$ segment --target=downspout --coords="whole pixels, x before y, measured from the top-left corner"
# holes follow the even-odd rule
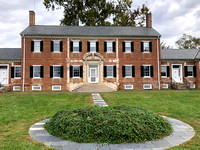
[[[22,86],[23,90],[22,88],[23,93],[25,90],[25,38],[24,36],[23,45],[23,88]]]
[[[159,52],[159,44],[158,46],[159,42],[158,41],[159,37],[158,35],[157,42],[157,58],[158,72],[158,81],[159,91],[160,89],[160,68],[159,55],[160,57]]]

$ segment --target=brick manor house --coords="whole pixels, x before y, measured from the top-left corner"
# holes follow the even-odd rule
[[[53,90],[67,90],[72,91],[83,86],[92,84],[97,86],[100,85],[111,88],[112,90],[125,89],[131,89],[135,90],[146,89],[191,88],[200,88],[200,50],[196,49],[188,50],[161,50],[160,45],[160,39],[161,35],[152,27],[152,18],[151,13],[147,15],[146,23],[146,27],[102,27],[80,26],[61,26],[39,25],[35,25],[35,12],[29,11],[29,25],[25,30],[21,32],[21,48],[0,48],[0,81],[1,85],[10,87],[14,91],[36,91],[45,90],[49,91]]]

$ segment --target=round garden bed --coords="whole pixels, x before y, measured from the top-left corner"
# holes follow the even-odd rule
[[[88,107],[70,110],[63,110],[56,113],[45,125],[45,129],[51,134],[60,138],[76,142],[83,143],[91,143],[95,142],[100,143],[128,143],[133,142],[138,143],[146,141],[158,139],[169,135],[172,131],[172,127],[169,122],[157,114],[149,110],[143,108],[124,106],[108,107]]]

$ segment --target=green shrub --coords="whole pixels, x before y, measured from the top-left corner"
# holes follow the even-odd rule
[[[50,120],[50,121],[45,124],[45,127],[49,133],[55,136],[68,140],[81,143],[90,143],[94,142],[101,143],[126,143],[133,142],[137,143],[142,142],[149,140],[153,140],[161,138],[168,135],[172,132],[172,128],[169,122],[150,110],[147,110],[143,108],[122,106],[117,106],[115,107],[89,107],[70,110],[63,110],[56,113]]]

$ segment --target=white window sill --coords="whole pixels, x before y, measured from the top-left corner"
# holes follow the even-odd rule
[[[51,52],[54,53],[62,53],[60,52]]]
[[[73,79],[78,79],[82,77],[80,77],[73,77]]]
[[[53,79],[60,79],[62,77],[53,77]]]
[[[149,76],[145,76],[142,78],[152,78]]]
[[[21,77],[16,77],[13,79],[21,79]]]
[[[33,79],[41,79],[41,77],[33,77]]]
[[[74,53],[81,53],[79,52],[71,52]]]
[[[170,78],[166,76],[165,76],[161,76],[161,78]]]
[[[42,53],[40,52],[32,52],[35,53]]]
[[[127,78],[134,78],[130,76],[131,77],[124,77]]]
[[[142,52],[145,53],[152,53],[150,52]]]
[[[112,76],[107,77],[109,76],[107,76],[106,78],[115,78]]]
[[[113,52],[105,52],[108,53],[115,53]]]
[[[188,78],[194,78],[194,76],[188,76]]]
[[[126,53],[133,53],[131,52],[123,52]]]

